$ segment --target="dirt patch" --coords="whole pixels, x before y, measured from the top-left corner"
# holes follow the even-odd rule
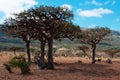
[[[10,57],[8,56],[1,56],[0,59],[0,80],[120,80],[120,59],[113,59],[113,63],[111,64],[109,64],[104,61],[105,59],[101,62],[97,62],[96,64],[91,64],[89,59],[82,58],[78,57],[62,57],[54,58],[55,64],[56,62],[55,66],[55,70],[39,70],[37,66],[38,65],[32,64],[30,68],[31,69],[31,73],[27,75],[23,75],[19,74],[21,73],[19,69],[17,68],[13,69],[14,73],[11,74],[6,71],[4,66],[2,64],[10,59]],[[82,63],[78,63],[79,60],[83,62]]]

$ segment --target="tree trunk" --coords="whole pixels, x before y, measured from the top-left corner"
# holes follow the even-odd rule
[[[82,50],[84,54],[84,58],[86,55],[87,57],[86,52],[83,48]]]
[[[114,56],[114,53],[111,53],[111,58],[115,57]]]
[[[54,69],[53,58],[53,52],[52,54],[53,46],[53,39],[54,38],[50,37],[47,39],[48,43],[48,55],[47,53],[48,57],[48,63],[47,68],[50,69]]]
[[[28,62],[31,62],[31,58],[30,51],[30,41],[28,41],[26,42],[27,54],[28,58]]]
[[[14,49],[14,53],[15,57],[16,55],[15,51],[16,52]]]
[[[45,41],[41,41],[41,46],[40,44],[41,52],[41,59],[44,63],[45,57],[44,59],[45,55],[45,46],[46,42]]]
[[[96,44],[93,44],[92,47],[92,64],[95,64],[96,60],[95,59],[95,54],[96,48]]]

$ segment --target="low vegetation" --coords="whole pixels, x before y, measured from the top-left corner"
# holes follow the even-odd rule
[[[30,72],[30,68],[28,67],[30,67],[30,63],[28,62],[26,62],[25,58],[22,56],[16,56],[14,57],[8,62],[4,64],[4,65],[9,72],[12,73],[13,73],[12,68],[18,67],[21,71],[22,74],[28,74]]]

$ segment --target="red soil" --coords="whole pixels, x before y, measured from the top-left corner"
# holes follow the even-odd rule
[[[37,66],[38,65],[32,64],[30,68],[31,69],[31,73],[27,75],[22,75],[20,74],[20,70],[17,68],[13,69],[14,73],[10,74],[5,68],[3,65],[3,63],[4,63],[10,59],[11,58],[10,55],[6,56],[7,55],[3,55],[1,56],[0,57],[0,80],[120,80],[120,59],[113,59],[113,63],[111,64],[106,63],[105,60],[107,59],[103,59],[103,61],[102,62],[98,62],[95,64],[91,64],[89,59],[74,57],[62,57],[54,58],[54,61],[59,64],[55,64],[55,70],[39,70]],[[78,63],[78,60],[81,60],[82,62],[83,63]]]

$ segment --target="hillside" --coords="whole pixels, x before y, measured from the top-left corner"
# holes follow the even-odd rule
[[[120,45],[119,47],[120,41],[120,32],[116,31],[112,31],[111,34],[107,35],[105,39],[106,40],[101,41],[98,46],[97,50],[100,51],[101,51],[112,48],[119,48],[120,50]],[[5,33],[0,32],[0,48],[1,50],[5,50],[9,49],[10,46],[16,46],[21,47],[24,51],[25,49],[25,44],[21,39],[17,38],[13,38],[12,36],[4,34]],[[67,39],[62,39],[62,41],[54,41],[54,45],[58,47],[56,48],[64,47],[69,48],[77,46],[75,45],[80,45],[80,43],[78,43],[71,41]],[[33,48],[39,48],[39,41],[32,41],[31,46],[31,48],[35,47]]]
[[[103,46],[103,50],[105,50],[109,48],[110,49],[111,48],[115,48],[120,49],[120,45],[119,47],[120,41],[120,32],[116,31],[111,31],[111,35],[110,33],[107,37],[106,35],[106,39],[100,42],[99,47],[98,45],[99,49],[101,47],[102,48]]]

